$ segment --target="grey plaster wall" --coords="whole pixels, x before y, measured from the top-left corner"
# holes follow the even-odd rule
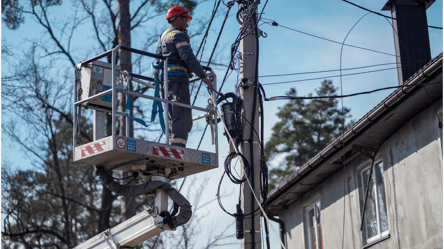
[[[389,237],[371,246],[372,249],[393,248],[411,249],[424,248],[442,248],[443,193],[441,133],[439,128],[435,109],[431,106],[408,122],[382,144],[377,157],[382,159],[384,167],[384,177],[389,227]],[[321,218],[323,243],[324,249],[347,248],[363,248],[362,235],[360,229],[361,213],[357,175],[360,168],[372,162],[369,158],[359,156],[340,171],[330,177],[314,189],[293,203],[284,211],[280,214],[280,218],[285,222],[287,249],[299,249],[306,248],[304,221],[305,208],[316,200],[321,200]],[[442,120],[442,100],[435,103]]]

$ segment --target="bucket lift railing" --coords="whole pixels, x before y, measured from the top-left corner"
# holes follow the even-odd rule
[[[114,181],[104,168],[137,172],[131,176],[136,177],[143,186],[139,185],[132,187],[110,184],[106,186],[116,193],[126,192],[128,196],[145,194],[155,199],[151,207],[118,225],[99,234],[79,245],[75,248],[98,249],[132,247],[166,230],[170,230],[187,222],[191,216],[191,205],[183,196],[168,183],[170,180],[216,168],[218,167],[218,156],[216,103],[210,100],[207,108],[188,105],[168,100],[168,58],[143,51],[122,46],[118,46],[113,49],[75,65],[75,80],[76,84],[74,88],[74,105],[73,146],[74,162],[97,166],[96,173],[102,182]],[[166,145],[148,141],[117,135],[116,126],[116,119],[117,115],[126,120],[128,137],[129,131],[129,114],[117,110],[117,92],[127,95],[157,101],[164,103]],[[115,63],[118,50],[123,50],[158,59],[164,60],[164,98],[159,98],[130,91],[124,88],[124,83],[119,90],[116,80],[116,75],[119,66]],[[215,153],[168,145],[169,133],[168,104],[176,105],[204,112],[205,113],[192,119],[196,120],[206,118],[211,127]],[[81,145],[77,145],[76,136],[80,118],[77,113],[77,108],[81,109],[83,104],[89,105],[94,111],[94,141]],[[168,211],[168,196],[182,209],[177,216],[168,218],[164,212]],[[148,87],[154,86],[143,81],[155,82],[153,78],[131,73],[125,73],[131,76],[130,80]],[[105,137],[104,112],[112,113],[112,134]],[[210,71],[210,75],[216,89],[216,76],[210,68],[204,67],[205,70]],[[112,59],[111,65],[97,60],[110,55]],[[80,76],[85,75],[88,79],[78,82]],[[119,147],[119,141],[126,145]],[[86,85],[84,92],[79,89]],[[109,94],[111,94],[111,106],[109,102]],[[196,78],[189,81],[193,82],[200,79]],[[109,89],[105,89],[105,81]],[[106,100],[104,104],[102,97]]]
[[[84,61],[82,61],[76,65],[75,74],[75,81],[76,83],[78,70],[83,66],[96,61],[111,54],[111,74],[112,88],[89,97],[79,100],[78,92],[78,86],[74,87],[74,110],[73,115],[74,123],[73,148],[77,147],[76,135],[78,127],[78,119],[77,108],[81,108],[81,105],[87,103],[92,100],[98,99],[111,93],[111,108],[109,109],[97,107],[90,108],[101,111],[110,112],[112,117],[112,141],[116,140],[117,127],[116,124],[116,114],[126,119],[126,123],[127,131],[126,136],[129,135],[129,114],[117,110],[117,92],[124,94],[141,98],[157,101],[164,103],[164,117],[166,129],[165,130],[166,144],[168,144],[169,136],[169,131],[168,104],[180,106],[204,112],[205,114],[192,118],[194,120],[205,118],[213,124],[213,129],[212,137],[216,155],[218,154],[217,127],[216,104],[209,100],[209,105],[205,108],[174,102],[167,99],[168,93],[168,58],[163,56],[119,45],[116,47],[108,51]],[[141,94],[124,89],[118,89],[115,76],[117,71],[116,57],[118,50],[123,50],[164,61],[164,98],[159,98],[152,96]],[[153,82],[156,80],[155,79],[141,75],[130,73],[129,74],[134,82],[150,87],[154,87],[154,86],[141,80]],[[211,73],[207,74],[212,78],[215,89],[217,85],[217,79],[216,75],[212,69],[208,67],[202,67]],[[200,80],[199,78],[190,79],[190,83]],[[116,149],[116,143],[112,142],[112,149]],[[92,140],[96,141],[96,137]],[[97,132],[95,127],[94,132]]]

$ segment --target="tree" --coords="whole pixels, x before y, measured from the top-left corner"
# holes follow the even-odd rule
[[[32,158],[32,169],[17,171],[2,167],[2,214],[3,220],[2,235],[2,245],[6,247],[47,248],[70,248],[104,230],[120,222],[121,207],[114,202],[121,199],[106,188],[96,179],[91,166],[80,165],[72,163],[72,128],[73,124],[72,101],[72,69],[77,62],[101,53],[131,39],[131,34],[142,28],[147,29],[150,20],[164,13],[173,4],[182,4],[190,10],[197,6],[198,1],[188,0],[177,1],[151,0],[130,1],[95,0],[71,1],[71,11],[65,11],[69,6],[60,0],[2,0],[2,18],[8,28],[16,30],[26,21],[34,21],[43,31],[40,37],[27,38],[20,47],[12,47],[8,37],[2,41],[2,65],[9,68],[2,73],[2,110],[3,116],[2,131]],[[80,134],[77,138],[79,142],[84,143],[92,140],[92,124],[84,117],[80,122]],[[143,39],[142,50],[148,50],[157,40],[161,31],[151,27]],[[129,58],[137,68],[139,72],[147,70],[150,63],[140,63],[142,57]],[[207,22],[195,20],[201,27],[195,26],[194,36],[200,34]],[[133,91],[144,93],[149,89],[145,87],[138,87]],[[121,62],[129,59],[119,54],[117,59]],[[136,203],[138,208],[142,208],[146,204],[142,201]],[[63,6],[65,12],[63,16],[57,14]],[[136,97],[132,102],[139,108]],[[121,35],[123,29],[130,34]],[[76,41],[77,36],[87,37]]]
[[[342,109],[338,106],[339,100],[335,98],[327,98],[325,99],[313,99],[309,101],[305,101],[301,99],[291,99],[285,106],[280,108],[277,114],[279,121],[274,125],[271,139],[265,144],[265,155],[268,162],[272,160],[278,155],[285,155],[284,163],[270,171],[269,183],[270,189],[273,189],[283,178],[299,168],[310,159],[329,144],[339,135],[344,131],[344,125],[345,119],[350,117],[349,113],[350,109],[345,107]],[[315,91],[318,96],[336,96],[336,90],[331,80],[326,80],[321,83],[321,87]],[[296,88],[292,88],[287,94],[287,96],[297,96]]]

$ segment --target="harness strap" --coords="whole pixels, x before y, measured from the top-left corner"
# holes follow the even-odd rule
[[[127,114],[129,118],[137,122],[138,123],[142,124],[143,126],[148,127],[148,126],[145,121],[139,118],[134,117],[130,115],[131,101],[131,97],[127,95],[126,104],[126,114]]]
[[[157,113],[161,113],[159,115],[159,120],[163,133],[165,133],[165,125],[163,113],[164,111],[162,107],[162,103],[159,101],[153,101],[152,109],[151,122],[151,123],[154,122],[156,117]],[[160,98],[160,79],[159,79],[155,81],[155,92],[154,97]]]

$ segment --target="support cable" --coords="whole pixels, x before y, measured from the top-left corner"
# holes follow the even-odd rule
[[[345,238],[345,218],[346,202],[345,204],[346,199],[345,197],[346,191],[345,186],[346,180],[346,176],[345,172],[346,168],[345,161],[345,145],[346,144],[342,143],[342,154],[343,178],[343,210],[342,231],[342,248],[344,248]],[[342,58],[344,45],[346,40],[351,32],[362,19],[369,14],[371,13],[368,12],[365,14],[354,24],[345,37],[342,43],[340,54],[340,87],[341,95],[343,95],[342,69]],[[343,101],[343,97],[341,97],[341,104],[342,126],[342,136],[341,134],[342,138],[344,133],[345,127],[345,119]]]
[[[426,26],[429,28],[440,29],[440,30],[444,29],[442,27],[432,26],[424,24],[421,24],[413,22],[406,20],[399,19],[384,15],[378,12],[373,11],[356,4],[346,0],[342,0],[342,1],[347,3],[364,10],[380,16],[394,20],[405,22],[406,22],[417,25],[422,26]],[[415,1],[418,2],[420,1]]]

